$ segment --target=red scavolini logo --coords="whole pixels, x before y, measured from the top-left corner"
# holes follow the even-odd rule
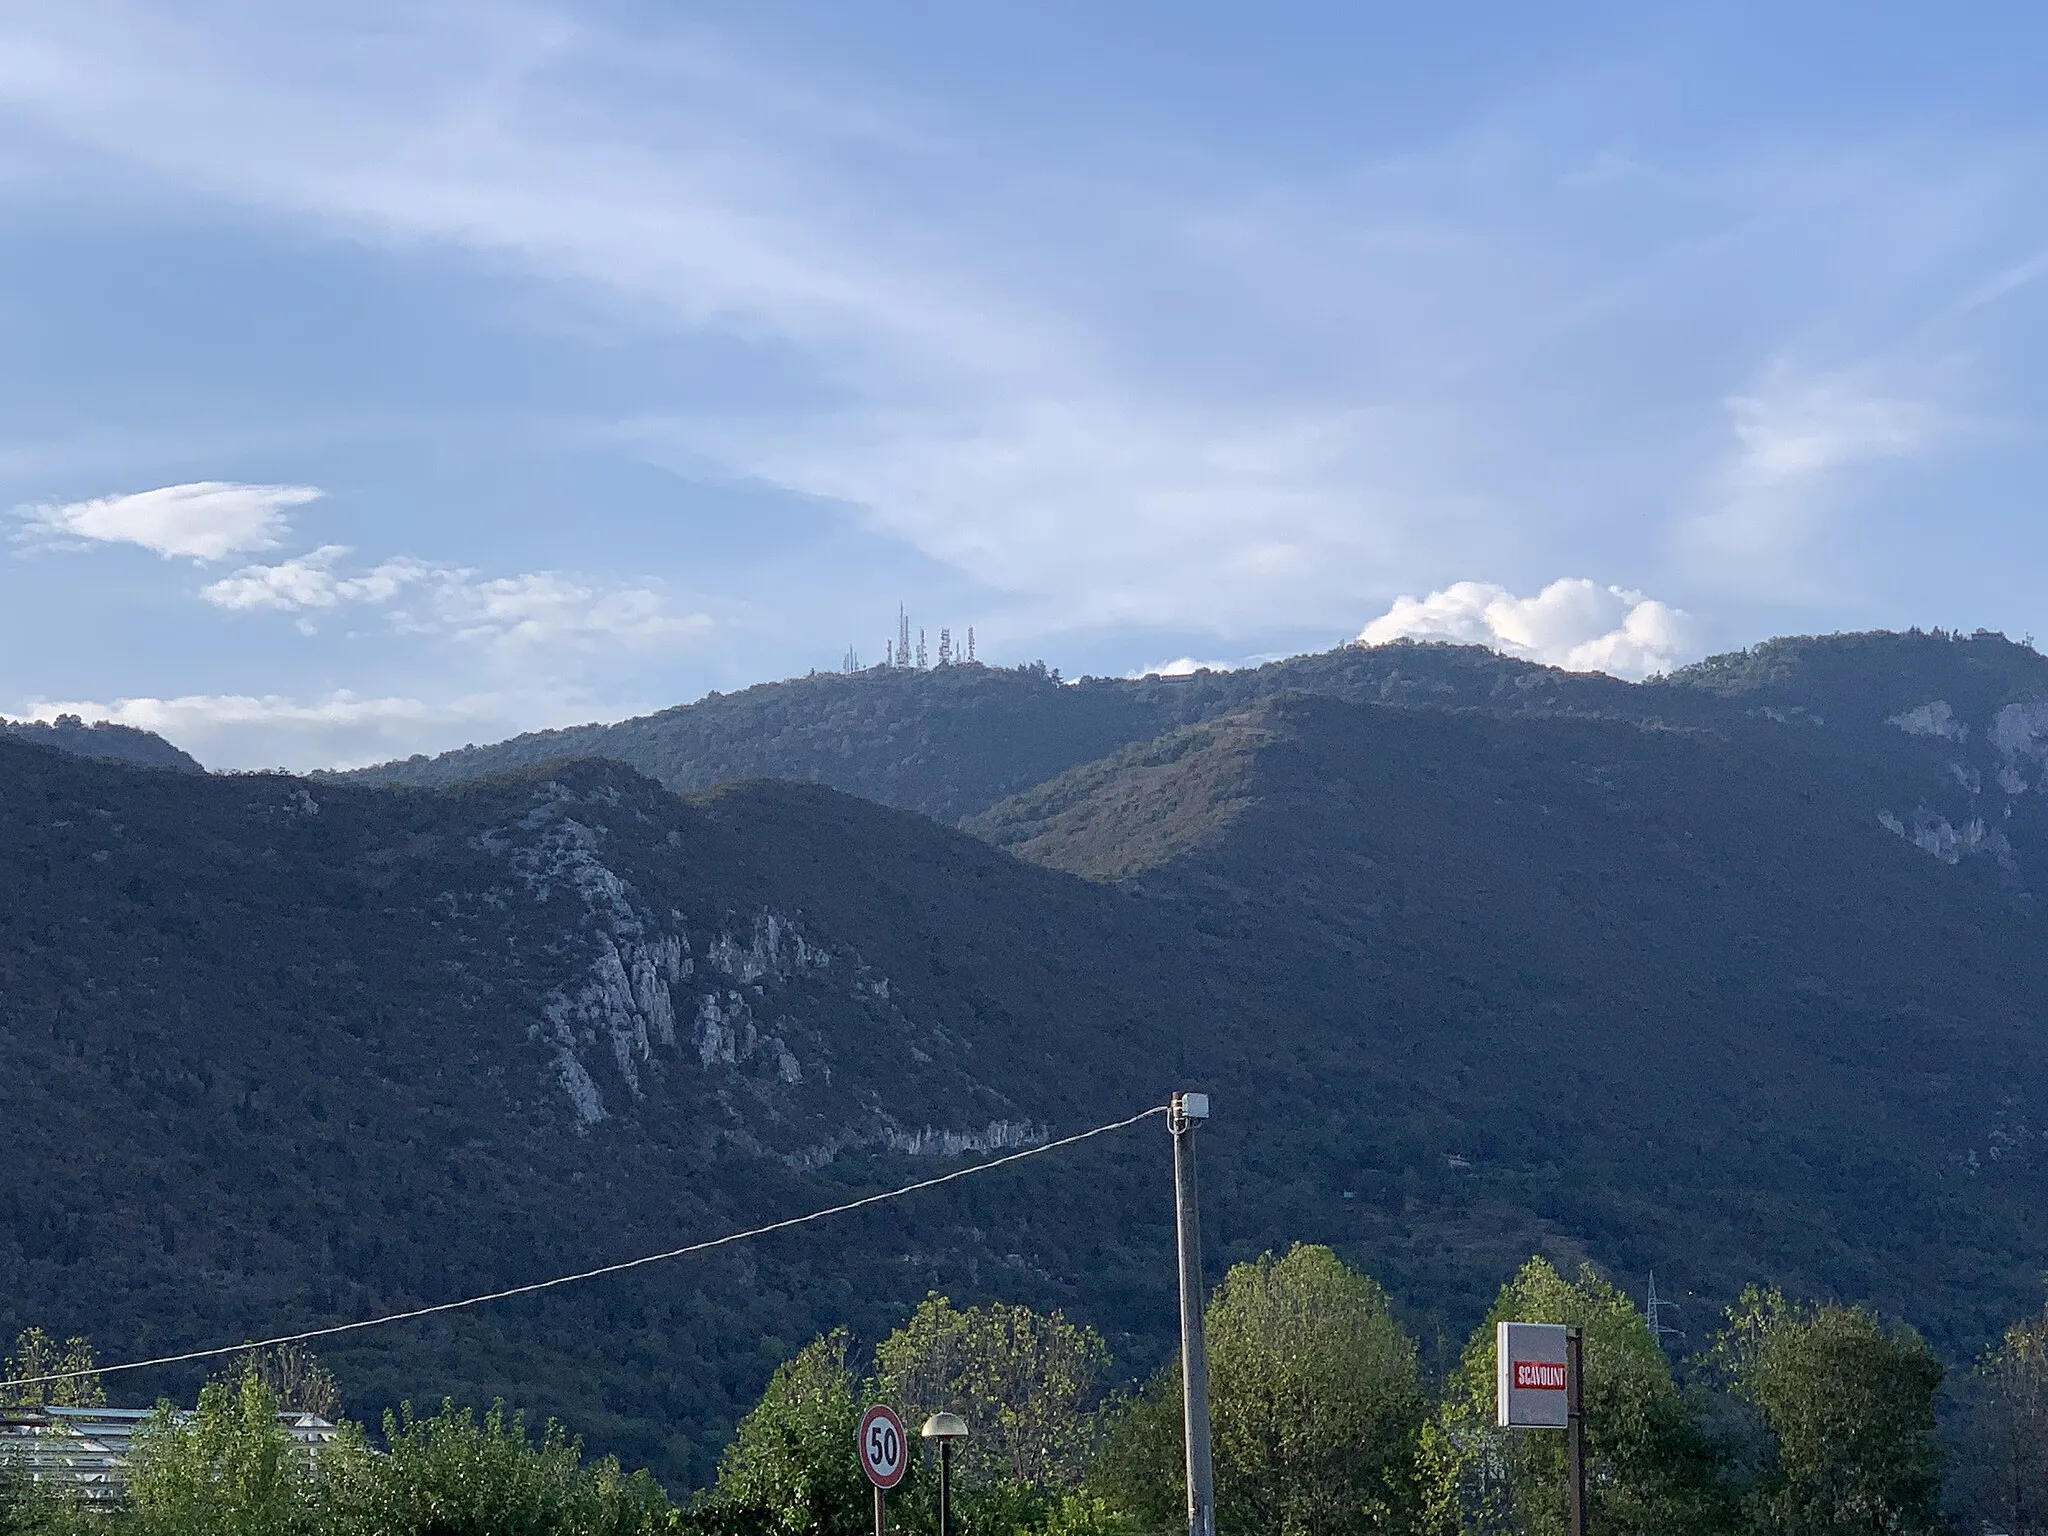
[[[1566,1386],[1566,1367],[1560,1362],[1518,1360],[1513,1362],[1513,1379],[1515,1387],[1522,1390],[1564,1390]]]

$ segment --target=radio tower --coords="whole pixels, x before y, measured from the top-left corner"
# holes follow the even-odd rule
[[[906,609],[899,603],[899,622],[898,637],[895,648],[895,665],[900,666],[909,666],[911,651],[910,626]]]
[[[1665,1336],[1683,1337],[1683,1330],[1665,1326],[1661,1320],[1661,1312],[1679,1309],[1676,1303],[1659,1300],[1653,1270],[1649,1276],[1645,1311],[1649,1331],[1661,1350]]]

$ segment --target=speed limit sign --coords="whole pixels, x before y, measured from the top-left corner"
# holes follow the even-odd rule
[[[900,1419],[891,1408],[879,1404],[867,1408],[860,1421],[857,1440],[859,1457],[866,1476],[877,1489],[894,1488],[904,1476],[908,1465],[907,1443]]]

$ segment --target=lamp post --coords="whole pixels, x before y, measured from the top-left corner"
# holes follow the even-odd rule
[[[940,1412],[929,1417],[922,1427],[921,1434],[924,1439],[938,1441],[940,1465],[938,1536],[952,1536],[950,1521],[950,1470],[952,1441],[967,1437],[969,1427],[960,1416],[949,1412]]]

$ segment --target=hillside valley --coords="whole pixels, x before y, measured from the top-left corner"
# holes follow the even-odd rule
[[[1459,647],[1357,647],[1240,674],[1067,684],[1031,669],[882,669],[781,683],[651,717],[345,776],[208,775],[110,762],[0,734],[0,1052],[10,1179],[0,1194],[0,1327],[86,1332],[113,1358],[412,1306],[666,1248],[1122,1117],[1191,1085],[1217,1096],[1203,1157],[1211,1268],[1296,1239],[1329,1242],[1382,1279],[1439,1364],[1529,1253],[1595,1261],[1632,1291],[1653,1266],[1699,1332],[1745,1282],[1876,1303],[1967,1359],[2008,1319],[2037,1308],[2048,1255],[2048,958],[2035,891],[2048,889],[2048,662],[1996,636],[1894,635],[1777,642],[1643,686],[1562,673]],[[524,1401],[683,1487],[699,1481],[776,1361],[840,1321],[872,1339],[932,1290],[1060,1305],[1104,1329],[1122,1373],[1143,1374],[1173,1346],[1165,1136],[1151,1123],[1005,1171],[717,1254],[338,1343],[329,1355],[358,1413],[402,1397]],[[198,1371],[121,1382],[125,1394],[189,1393]]]

